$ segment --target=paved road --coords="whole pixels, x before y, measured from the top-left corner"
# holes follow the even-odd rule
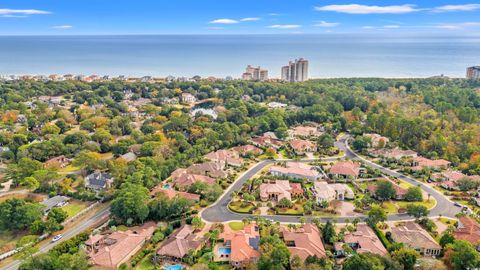
[[[235,190],[240,190],[245,182],[268,165],[277,162],[277,160],[265,160],[255,165],[239,177],[234,183],[219,199],[216,203],[205,209],[201,213],[202,219],[208,222],[225,222],[247,218],[261,217],[284,223],[298,223],[300,218],[296,216],[270,215],[256,215],[235,213],[229,210],[228,205],[231,199],[231,195]],[[414,185],[419,185],[425,191],[431,195],[437,202],[436,206],[430,210],[429,216],[435,217],[440,215],[453,218],[456,214],[460,212],[459,208],[454,206],[453,202],[436,190],[427,185],[407,176],[390,170],[364,159],[353,152],[348,146],[347,141],[350,137],[344,136],[334,144],[345,153],[345,157],[338,157],[308,160],[301,160],[301,162],[324,161],[332,161],[344,158],[348,158],[352,160],[359,160],[371,167],[379,170],[384,174],[396,177],[402,180],[410,183]],[[328,217],[317,217],[323,222],[330,220],[334,220],[341,223],[345,222],[347,219],[352,220],[356,218],[363,220],[367,217],[361,214],[356,216]],[[411,217],[406,214],[392,214],[387,216],[389,221],[411,220]],[[310,221],[313,217],[305,217],[306,221]]]
[[[97,222],[110,215],[110,208],[108,207],[99,211],[89,218],[78,224],[73,227],[66,232],[63,233],[63,237],[60,241],[53,243],[49,242],[42,245],[36,255],[42,253],[47,252],[60,243],[71,238],[80,233],[86,230],[96,224]],[[3,270],[15,270],[19,268],[21,261],[17,260],[1,268]]]

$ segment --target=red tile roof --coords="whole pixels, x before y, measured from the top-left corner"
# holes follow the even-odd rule
[[[345,175],[357,177],[359,175],[360,165],[351,161],[342,161],[335,163],[330,169],[330,173],[332,174]]]
[[[298,255],[304,262],[309,256],[326,257],[325,249],[320,235],[320,231],[316,225],[312,224],[306,224],[301,228],[291,230],[288,228],[282,226],[280,229],[284,239],[287,243],[288,248],[291,252],[291,256]]]
[[[455,238],[461,240],[465,240],[473,244],[477,244],[478,241],[480,241],[480,225],[477,221],[472,218],[468,217],[460,217],[459,219],[459,223],[456,230],[455,230],[453,234]]]
[[[224,242],[230,241],[231,249],[231,253],[230,257],[231,261],[236,262],[242,262],[254,259],[260,257],[260,253],[256,249],[250,245],[252,239],[258,240],[260,236],[259,235],[258,228],[256,224],[252,223],[245,226],[243,230],[237,231],[231,230],[229,226],[224,226],[224,232],[220,236],[221,239],[224,239]]]

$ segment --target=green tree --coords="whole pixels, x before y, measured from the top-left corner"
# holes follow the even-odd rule
[[[376,256],[370,253],[362,253],[360,254],[356,254],[351,257],[346,259],[343,264],[343,270],[384,270],[385,268],[381,260]]]
[[[407,214],[411,216],[417,218],[415,219],[419,219],[422,217],[426,217],[429,213],[429,211],[427,207],[423,205],[415,204],[410,204],[406,206],[407,212]]]
[[[29,203],[22,199],[8,199],[7,201],[0,203],[0,227],[4,230],[23,230],[29,228],[34,221],[40,220],[43,215],[42,210],[42,206],[36,203]]]
[[[138,184],[124,183],[121,187],[115,194],[114,198],[112,202],[111,207],[112,214],[124,222],[131,223],[143,223],[149,215],[149,208],[147,204],[149,200],[148,189]]]
[[[416,262],[419,256],[418,252],[413,249],[403,247],[398,250],[394,252],[393,251],[392,258],[396,261],[401,265],[402,265],[404,270],[413,270]]]
[[[374,228],[379,222],[383,222],[386,221],[387,217],[386,213],[385,212],[381,207],[377,206],[373,206],[369,212],[368,211],[368,216],[366,220],[367,224],[369,224],[370,227]]]
[[[423,201],[423,197],[422,190],[418,187],[409,187],[407,192],[404,197],[405,200],[410,201]]]
[[[50,210],[47,217],[48,219],[52,219],[56,221],[57,223],[61,223],[67,219],[68,215],[68,213],[62,209],[60,208],[54,208]]]
[[[464,240],[457,240],[452,244],[448,244],[445,251],[444,260],[446,264],[452,266],[454,270],[476,269],[480,267],[480,255],[470,243]]]
[[[336,236],[336,233],[335,226],[331,221],[327,221],[323,227],[322,230],[322,234],[323,238],[326,243],[333,244],[335,240]]]
[[[395,188],[394,190],[393,184],[389,181],[379,181],[376,185],[376,187],[375,194],[378,200],[383,201],[389,200],[394,197],[395,197],[396,193]]]

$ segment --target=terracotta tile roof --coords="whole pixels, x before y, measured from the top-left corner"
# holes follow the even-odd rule
[[[237,152],[241,155],[245,155],[250,153],[255,155],[259,155],[263,153],[263,150],[255,146],[251,145],[241,145],[243,146],[239,146],[232,148],[232,150]]]
[[[395,242],[404,243],[412,248],[439,249],[441,248],[438,243],[434,240],[430,234],[420,227],[421,226],[414,222],[406,222],[405,225],[402,225],[392,228],[392,237]]]
[[[206,159],[214,162],[225,163],[231,165],[241,166],[243,163],[243,159],[241,158],[240,157],[238,152],[230,150],[219,150],[217,151],[208,153],[208,154],[203,157]]]
[[[282,141],[266,136],[262,136],[258,137],[252,138],[252,142],[254,145],[267,147],[272,146],[272,147],[277,148],[281,146],[282,145]]]
[[[305,140],[294,139],[289,142],[290,146],[296,151],[300,151],[304,152],[305,151],[315,151],[316,149],[316,145],[313,143],[309,141]]]
[[[299,183],[290,183],[291,191],[292,194],[300,195],[304,193],[304,191],[301,184]]]
[[[312,224],[306,224],[301,228],[295,229],[292,231],[288,228],[282,226],[280,230],[287,245],[291,253],[291,257],[292,256],[298,255],[302,261],[306,260],[308,256],[326,257],[325,249],[320,235],[320,231],[316,225]]]
[[[418,154],[414,151],[410,150],[404,150],[397,148],[393,149],[380,149],[374,150],[369,153],[373,155],[374,156],[378,156],[388,158],[393,158],[398,160],[403,158],[406,157],[416,157],[417,155]]]
[[[187,255],[190,250],[196,250],[202,246],[204,242],[204,239],[198,237],[194,234],[194,230],[192,226],[188,225],[184,225],[167,238],[157,252],[158,255],[173,257],[180,259]]]
[[[260,238],[257,225],[253,223],[245,226],[243,230],[237,231],[231,230],[229,226],[224,226],[224,232],[220,236],[221,239],[224,239],[224,242],[230,241],[231,253],[230,257],[231,261],[236,262],[242,262],[260,257],[260,253],[258,251],[258,243]]]
[[[323,200],[328,201],[335,200],[339,194],[343,194],[344,198],[353,199],[354,197],[354,192],[347,186],[349,185],[339,183],[331,184],[328,183],[324,181],[319,181],[314,183],[314,187],[315,195],[317,198],[317,200]]]
[[[359,175],[360,165],[351,161],[342,161],[335,163],[330,169],[330,173],[332,174],[345,175],[357,177]]]
[[[270,194],[276,194],[278,197],[278,201],[279,201],[284,198],[285,198],[291,201],[291,193],[292,189],[288,180],[276,180],[275,183],[264,183],[260,185],[260,196],[263,200],[267,200]]]
[[[473,244],[477,244],[478,241],[480,241],[480,225],[477,221],[472,218],[468,217],[461,217],[460,216],[459,221],[457,228],[454,232],[453,234],[455,238],[461,240],[465,240]]]
[[[179,188],[180,189],[188,188],[189,187],[193,184],[197,182],[205,183],[209,185],[213,185],[216,181],[212,178],[207,176],[202,175],[190,174],[186,173],[173,178],[173,185]]]
[[[319,129],[315,127],[305,126],[297,126],[297,127],[292,128],[290,133],[295,136],[301,136],[305,137],[310,136],[317,136],[321,134],[322,133],[317,130]]]
[[[450,165],[452,163],[448,161],[443,159],[436,160],[432,160],[422,157],[415,157],[413,160],[417,165],[412,168],[414,170],[420,170],[427,167],[437,168],[442,167],[446,167]]]
[[[224,178],[228,176],[228,174],[224,171],[222,170],[225,168],[225,164],[213,162],[203,162],[205,163],[198,164],[194,164],[187,168],[187,172],[193,174],[207,175],[214,178]]]
[[[134,255],[134,252],[140,248],[146,240],[150,239],[156,227],[156,223],[150,222],[134,230],[129,230],[124,232],[118,231],[106,236],[91,236],[89,240],[87,240],[86,245],[89,245],[88,250],[89,262],[92,264],[117,269],[119,265],[128,260],[130,256]]]
[[[344,236],[344,242],[348,244],[358,244],[357,253],[364,253],[368,252],[379,255],[384,256],[388,255],[387,251],[375,233],[368,225],[364,224],[358,224],[356,232],[349,233]]]
[[[287,175],[296,175],[307,178],[315,178],[319,176],[319,172],[315,170],[312,166],[298,162],[287,162],[285,167],[279,166],[273,166],[270,168],[270,172],[275,173]]]

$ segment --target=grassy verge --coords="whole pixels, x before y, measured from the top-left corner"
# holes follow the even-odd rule
[[[62,207],[63,210],[67,212],[69,218],[75,215],[87,207],[87,204],[83,202],[79,202],[73,201],[74,202],[70,202],[66,205]]]

